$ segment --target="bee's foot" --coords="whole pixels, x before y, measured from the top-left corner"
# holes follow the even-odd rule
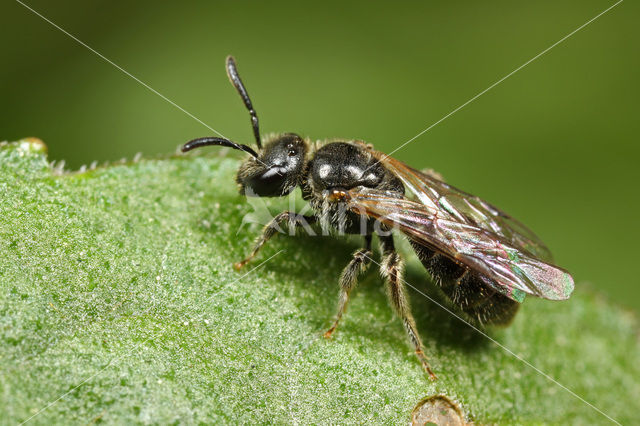
[[[249,260],[247,259],[243,260],[242,261],[233,263],[233,269],[237,271],[239,271],[247,264]]]
[[[422,350],[418,349],[420,350],[416,350],[416,354],[418,357],[422,365],[423,370],[428,374],[430,380],[434,381],[437,380],[437,376],[435,374],[431,369],[427,361],[427,359]]]
[[[428,365],[423,365],[423,369],[424,368],[426,373],[429,375],[429,379],[432,381],[436,381],[437,380],[437,376],[433,372]]]
[[[334,325],[333,327],[332,327],[324,333],[323,332],[323,336],[325,339],[329,339],[333,336],[332,335],[336,328]]]

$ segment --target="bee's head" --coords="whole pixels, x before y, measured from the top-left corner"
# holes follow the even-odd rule
[[[228,56],[226,62],[227,73],[230,80],[241,96],[250,114],[255,139],[258,151],[246,145],[236,143],[224,138],[210,137],[195,139],[187,143],[182,147],[182,151],[186,152],[199,147],[211,145],[225,146],[246,152],[251,155],[239,168],[236,180],[240,187],[240,193],[249,196],[262,196],[269,197],[282,196],[291,192],[299,184],[301,175],[304,171],[306,154],[308,149],[307,144],[300,136],[290,133],[279,135],[267,141],[263,147],[260,136],[257,116],[245,87],[240,78],[233,57]]]
[[[299,184],[301,175],[304,171],[307,148],[307,144],[299,135],[288,133],[279,135],[268,141],[256,157],[248,158],[240,167],[237,174],[236,180],[240,187],[240,193],[249,196],[256,196],[275,197],[289,194]]]

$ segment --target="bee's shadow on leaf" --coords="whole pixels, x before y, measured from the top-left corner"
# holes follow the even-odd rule
[[[408,286],[407,290],[418,329],[424,338],[436,340],[439,345],[444,345],[465,351],[474,352],[489,347],[490,340],[483,335],[486,331],[481,326],[470,321],[460,310],[453,306],[431,280],[426,271],[420,267],[411,266],[406,272],[405,281],[413,287]]]
[[[269,251],[283,250],[283,258],[276,262],[270,262],[268,269],[279,274],[295,276],[296,281],[308,283],[312,298],[308,301],[314,305],[314,311],[327,313],[311,320],[320,331],[330,325],[335,315],[339,291],[338,282],[340,274],[351,258],[352,253],[360,247],[356,239],[344,241],[329,237],[291,236],[282,235]],[[475,352],[489,346],[489,340],[467,323],[467,319],[448,301],[432,282],[426,271],[419,266],[411,264],[407,269],[405,279],[412,309],[420,334],[426,341],[435,340],[436,344],[471,352]],[[372,310],[382,303],[391,316],[392,309],[386,300],[383,289],[384,285],[377,266],[374,262],[366,274],[362,275],[358,286],[352,294],[352,298],[360,293]],[[397,342],[397,334],[384,332],[360,323],[358,332],[374,340],[382,339],[393,345],[408,344],[405,342]],[[379,253],[374,253],[374,260],[379,263]],[[349,310],[342,321],[349,321]],[[361,307],[351,306],[353,311]],[[363,303],[361,298],[355,303]]]

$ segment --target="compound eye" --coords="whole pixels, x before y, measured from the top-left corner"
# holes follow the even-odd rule
[[[288,148],[288,156],[291,157],[296,156],[298,153],[297,149],[296,149],[291,145],[290,145],[286,148]]]

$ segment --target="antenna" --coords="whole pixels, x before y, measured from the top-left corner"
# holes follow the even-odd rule
[[[257,114],[253,107],[253,106],[247,91],[238,73],[234,57],[230,55],[226,59],[226,66],[227,74],[229,79],[240,95],[246,107],[250,114],[253,131],[258,149],[262,149],[261,139],[259,129],[259,124]]]
[[[181,147],[182,152],[186,152],[201,147],[214,145],[228,147],[246,152],[248,153],[257,159],[258,155],[252,148],[246,145],[242,144],[238,144],[229,140],[223,138],[211,137],[205,137],[196,139],[190,141],[185,144]]]

